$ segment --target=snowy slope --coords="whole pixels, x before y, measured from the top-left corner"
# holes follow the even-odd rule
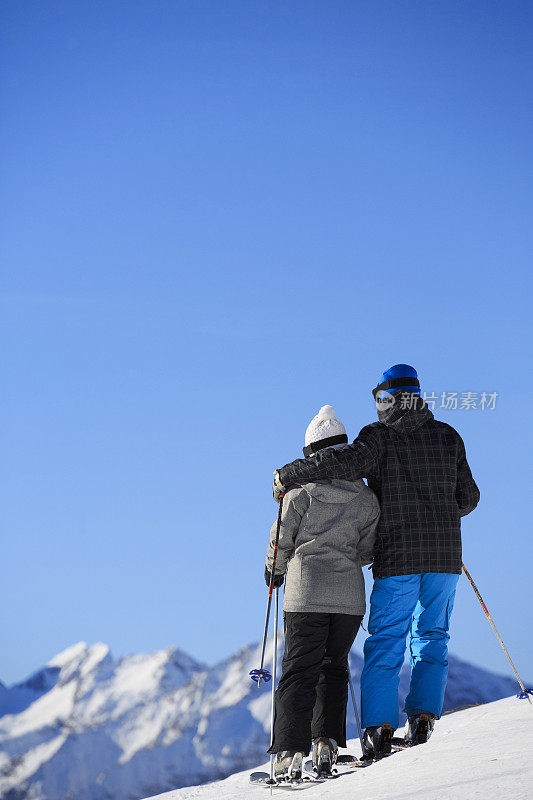
[[[268,740],[270,698],[268,685],[258,690],[248,677],[249,670],[259,665],[259,646],[250,645],[215,667],[205,667],[176,649],[113,659],[106,645],[80,643],[67,649],[27,680],[10,688],[0,685],[0,799],[5,800],[132,800],[174,788],[204,783],[255,765],[264,758]],[[507,696],[515,691],[514,682],[451,657],[446,705],[447,709]],[[362,663],[361,656],[351,655],[351,672],[357,686]],[[401,695],[406,692],[408,675],[404,670],[401,683]],[[350,712],[348,731],[353,736],[356,729]],[[268,641],[267,660],[271,662],[272,640]]]
[[[331,782],[305,788],[305,799],[330,798],[334,800],[353,800],[360,797],[366,800],[472,800],[476,798],[491,798],[495,800],[530,800],[533,796],[533,705],[512,697],[491,704],[470,709],[443,717],[429,742],[425,745],[398,753],[378,763]],[[198,787],[185,788],[158,795],[156,800],[239,800],[256,796],[267,798],[270,790],[249,786],[249,769],[221,781]],[[281,789],[273,789],[273,797],[286,797],[291,793]],[[349,743],[350,752],[360,753],[358,739]],[[264,763],[256,768],[268,770],[268,764]]]

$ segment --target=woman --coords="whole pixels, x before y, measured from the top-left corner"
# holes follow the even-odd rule
[[[284,603],[285,650],[282,666],[282,675],[276,692],[274,738],[269,752],[276,754],[274,769],[276,780],[293,780],[301,777],[303,759],[313,746],[313,763],[318,772],[329,772],[336,759],[338,746],[346,747],[346,712],[348,685],[348,655],[365,612],[365,593],[362,566],[371,562],[376,527],[380,514],[378,500],[363,481],[327,480],[290,489],[284,497],[274,580],[274,585],[281,586],[285,575]],[[306,431],[304,453],[306,458],[327,447],[343,447],[348,441],[344,425],[335,416],[334,409],[326,404],[313,419]],[[270,583],[276,527],[272,527],[266,560],[265,581]]]

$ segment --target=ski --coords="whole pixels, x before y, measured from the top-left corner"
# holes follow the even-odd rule
[[[292,781],[275,781],[271,784],[271,779],[269,773],[261,771],[250,773],[249,781],[251,785],[258,786],[265,788],[292,790],[296,791],[308,788],[313,785],[323,783],[325,780],[317,776],[313,776],[307,775],[298,780]]]
[[[304,772],[313,780],[317,782],[323,782],[329,780],[335,779],[346,773],[336,771],[329,773],[322,772],[318,774],[314,769],[312,760],[307,760],[304,764]]]
[[[304,771],[308,774],[316,776],[319,780],[331,780],[343,776],[341,775],[349,774],[357,769],[368,766],[373,762],[359,759],[351,755],[348,754],[339,756],[333,768],[331,773],[317,773],[313,767],[313,763],[311,759],[307,760],[304,764]]]
[[[337,777],[343,774],[348,774],[358,769],[365,768],[391,756],[392,755],[406,749],[410,748],[411,745],[406,742],[403,738],[398,737],[394,737],[391,743],[391,753],[382,755],[380,758],[358,758],[348,754],[339,756],[333,768],[335,774],[329,775],[320,775],[319,777],[327,779]],[[313,770],[312,761],[309,760],[304,763],[304,770],[310,773],[318,774]]]
[[[370,762],[367,760],[359,758],[349,754],[339,755],[336,762],[336,766],[339,766],[345,769],[349,768],[351,769],[355,768],[359,768],[367,766]]]
[[[393,737],[391,743],[393,753],[398,751],[410,748],[411,745],[402,737]]]

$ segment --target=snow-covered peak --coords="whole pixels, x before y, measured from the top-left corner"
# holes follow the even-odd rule
[[[64,682],[71,679],[74,675],[78,674],[86,676],[92,672],[102,663],[111,658],[109,646],[103,643],[99,643],[89,646],[84,642],[78,642],[60,653],[48,662],[48,667],[57,668],[61,670],[60,681]]]
[[[81,641],[66,648],[48,662],[47,666],[62,668],[74,661],[78,663],[86,654],[88,647],[87,642]]]

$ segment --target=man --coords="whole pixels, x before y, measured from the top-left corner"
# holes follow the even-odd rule
[[[364,476],[380,501],[381,511],[373,560],[374,588],[372,593],[368,637],[364,645],[365,664],[361,680],[365,755],[376,759],[390,752],[393,732],[399,723],[398,695],[399,673],[403,662],[407,633],[411,633],[411,685],[404,709],[408,716],[407,738],[413,745],[426,741],[442,711],[448,669],[447,658],[448,631],[457,583],[462,567],[460,518],[471,512],[479,502],[479,491],[472,477],[461,436],[450,425],[436,420],[420,395],[420,386],[416,370],[407,364],[398,364],[383,373],[383,380],[373,391],[378,407],[378,422],[365,426],[352,444],[340,449],[325,449],[311,458],[292,462],[275,473],[274,495],[282,488],[327,479],[355,480]]]

